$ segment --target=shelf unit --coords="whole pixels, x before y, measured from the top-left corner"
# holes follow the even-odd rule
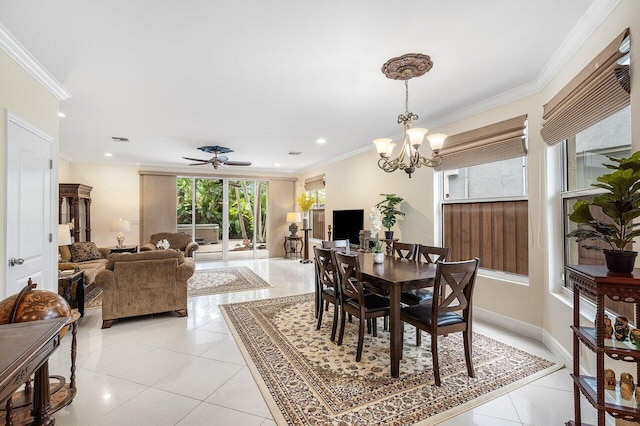
[[[640,421],[640,409],[634,397],[630,400],[620,398],[619,381],[615,390],[604,390],[605,355],[614,360],[630,362],[636,364],[634,380],[637,382],[640,377],[640,352],[629,341],[623,342],[604,338],[603,325],[605,297],[617,302],[635,303],[635,325],[640,317],[640,269],[635,269],[632,274],[620,274],[607,271],[606,266],[586,265],[567,266],[567,276],[573,286],[573,302],[574,306],[573,317],[573,371],[575,419],[566,423],[571,426],[584,425],[581,421],[580,394],[582,393],[598,412],[598,426],[604,426],[607,412],[613,417],[633,421]],[[595,327],[580,326],[580,294],[592,296],[596,302],[596,322]],[[580,345],[583,345],[596,354],[596,377],[580,375]]]
[[[81,184],[59,183],[59,204],[58,221],[60,224],[67,223],[73,223],[72,235],[74,242],[91,241],[91,216],[90,212],[92,187]]]

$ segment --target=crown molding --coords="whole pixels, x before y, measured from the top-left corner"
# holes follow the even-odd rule
[[[0,48],[5,52],[30,74],[34,78],[53,95],[60,101],[68,99],[71,95],[27,50],[24,46],[22,46],[16,38],[0,23]]]
[[[540,72],[534,81],[465,107],[428,119],[430,126],[435,127],[440,126],[469,117],[541,92],[561,70],[575,53],[619,4],[623,0],[594,0],[587,10],[570,32]]]

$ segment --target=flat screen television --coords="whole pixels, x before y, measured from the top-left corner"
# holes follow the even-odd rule
[[[332,237],[334,240],[345,239],[349,239],[350,243],[353,244],[359,245],[359,232],[363,229],[364,223],[364,209],[358,210],[333,210],[333,218]]]

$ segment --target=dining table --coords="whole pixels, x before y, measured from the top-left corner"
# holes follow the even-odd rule
[[[422,288],[433,287],[437,269],[436,264],[419,262],[411,260],[397,258],[393,256],[385,255],[382,263],[374,263],[372,253],[358,253],[362,279],[372,285],[388,292],[390,301],[389,329],[390,335],[390,344],[391,376],[397,378],[400,374],[400,361],[402,357],[403,337],[401,315],[401,292]]]

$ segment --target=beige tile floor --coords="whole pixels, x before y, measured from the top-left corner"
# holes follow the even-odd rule
[[[222,304],[304,293],[313,291],[313,265],[287,259],[260,259],[198,264],[198,270],[220,266],[247,265],[275,287],[269,289],[193,298],[189,298],[189,316],[181,319],[170,314],[120,321],[109,329],[101,330],[100,310],[89,310],[81,320],[78,335],[77,379],[78,393],[73,403],[55,414],[56,425],[103,425],[107,426],[146,425],[271,425],[275,424],[218,307]],[[564,369],[441,423],[446,426],[476,425],[499,426],[534,425],[545,426],[562,425],[573,416],[573,390],[568,371]],[[476,330],[504,342],[551,359],[552,355],[542,343],[486,323],[476,322]],[[68,376],[70,364],[70,334],[50,360],[50,373]],[[595,423],[595,411],[584,401],[583,421]]]

